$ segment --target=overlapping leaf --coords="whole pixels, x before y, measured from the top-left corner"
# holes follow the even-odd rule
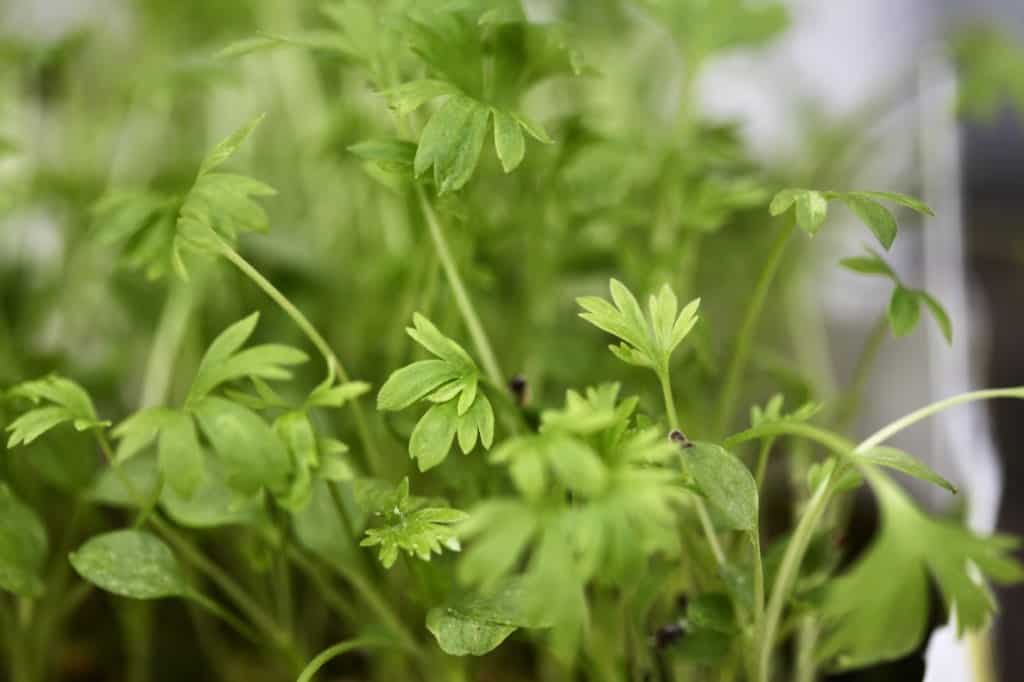
[[[436,358],[419,361],[395,371],[380,389],[377,400],[378,409],[388,411],[404,409],[422,400],[434,403],[420,419],[410,437],[409,450],[422,472],[441,463],[447,456],[457,438],[461,451],[469,453],[478,441],[488,450],[494,439],[494,414],[492,405],[480,387],[480,373],[474,361],[462,347],[442,334],[431,322],[417,313],[413,319],[413,326],[406,332]]]
[[[83,388],[69,379],[56,375],[52,375],[41,379],[24,382],[10,389],[9,394],[14,397],[26,398],[36,405],[44,404],[26,412],[5,428],[11,434],[7,443],[7,447],[30,444],[37,438],[59,425],[70,422],[76,430],[81,431],[106,427],[110,423],[98,419],[91,398]]]

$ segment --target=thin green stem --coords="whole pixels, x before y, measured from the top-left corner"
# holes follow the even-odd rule
[[[755,473],[755,479],[758,490],[760,494],[763,490],[769,456],[775,441],[775,437],[769,437],[762,440],[758,454]]]
[[[716,562],[720,569],[725,567],[727,560],[724,552],[719,542],[717,535],[703,499],[697,496],[693,496],[695,510]],[[665,408],[670,427],[675,430],[679,430],[679,421],[675,406],[671,383],[671,378],[668,370],[664,369],[657,372],[665,403]]]
[[[760,274],[753,293],[744,315],[727,370],[716,414],[715,434],[722,434],[728,426],[735,412],[741,380],[748,364],[756,329],[761,317],[769,291],[779,269],[790,238],[795,229],[795,222],[789,221],[779,231],[769,250],[767,260]]]
[[[243,637],[259,648],[265,643],[261,635],[244,622],[228,611],[211,598],[197,592],[189,596],[189,600],[216,617],[228,625]]]
[[[759,527],[749,532],[751,543],[753,566],[754,612],[753,621],[755,625],[755,629],[759,626],[764,616],[765,602],[765,576],[762,557]]]
[[[756,682],[769,682],[771,658],[777,631],[790,589],[796,577],[805,552],[819,521],[827,506],[834,469],[824,477],[815,490],[790,540],[774,582],[762,625],[758,634],[758,648],[756,666]]]
[[[226,258],[270,297],[292,320],[322,355],[327,364],[329,376],[337,376],[344,382],[352,381],[343,364],[328,343],[307,318],[286,296],[243,257],[225,241],[221,240],[219,244],[222,255]],[[374,468],[379,461],[379,450],[370,434],[366,418],[359,401],[353,400],[350,404],[359,437],[368,456],[368,465]]]
[[[471,299],[465,287],[441,225],[434,209],[421,186],[417,185],[416,192],[436,251],[446,275],[458,308],[482,363],[484,370],[493,383],[500,386],[505,383],[505,375],[502,371],[495,355],[488,337],[481,323]]]
[[[297,682],[310,682],[322,667],[335,658],[357,649],[381,646],[386,646],[387,642],[366,638],[359,638],[338,643],[324,650],[309,662],[297,678]]]
[[[976,401],[1003,398],[1024,399],[1024,386],[1009,388],[987,389],[969,392],[941,400],[919,409],[891,423],[880,429],[866,439],[855,449],[858,453],[878,446],[889,439],[897,433],[937,413],[956,406]]]
[[[145,408],[160,405],[165,401],[170,384],[175,359],[188,326],[188,319],[192,309],[192,289],[189,284],[175,280],[171,285],[158,325],[154,333],[154,340],[147,364],[140,403],[140,407]]]

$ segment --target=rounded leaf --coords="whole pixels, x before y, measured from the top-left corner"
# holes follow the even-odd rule
[[[124,597],[143,600],[185,596],[190,592],[190,588],[173,553],[162,540],[146,532],[135,530],[120,530],[93,537],[69,557],[73,567],[84,579],[104,590]]]

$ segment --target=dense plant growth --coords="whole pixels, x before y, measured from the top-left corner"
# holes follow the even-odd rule
[[[774,172],[749,156],[737,127],[707,120],[693,103],[696,78],[712,56],[768,41],[785,26],[785,12],[771,4],[604,0],[567,4],[557,20],[528,16],[516,1],[341,0],[315,11],[271,1],[229,14],[200,2],[188,20],[174,2],[139,3],[140,32],[153,40],[131,74],[97,77],[138,45],[83,36],[45,47],[11,43],[2,88],[15,164],[4,180],[3,210],[24,222],[42,210],[44,227],[0,235],[0,416],[8,433],[0,461],[0,636],[7,677],[16,682],[72,678],[76,644],[103,679],[313,679],[331,669],[348,680],[814,680],[826,671],[864,667],[914,652],[929,634],[930,585],[961,633],[984,631],[995,607],[986,584],[1024,579],[1009,536],[982,537],[922,509],[900,485],[905,474],[957,492],[939,473],[886,442],[896,433],[951,406],[989,398],[1024,398],[1024,388],[985,390],[929,405],[862,438],[851,431],[874,353],[887,334],[906,336],[927,316],[951,343],[955,332],[939,300],[903,281],[875,248],[843,260],[842,267],[893,282],[848,390],[833,389],[797,351],[792,336],[816,326],[800,314],[809,240],[843,210],[885,251],[897,238],[899,218],[932,212],[906,193],[832,189],[843,173],[820,162],[812,174]],[[854,558],[841,543],[854,494],[865,485],[877,499],[880,526],[871,546]],[[33,110],[46,113],[35,137],[16,122]]]

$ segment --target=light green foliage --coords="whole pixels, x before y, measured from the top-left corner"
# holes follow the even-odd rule
[[[142,531],[132,530],[120,530],[93,537],[69,557],[73,567],[82,577],[101,589],[123,597],[144,600],[188,596],[191,590],[172,551],[156,536]]]
[[[920,309],[922,304],[927,307],[947,342],[952,343],[952,324],[947,312],[938,300],[923,290],[910,288],[903,284],[893,269],[879,254],[869,249],[867,255],[843,259],[840,264],[851,271],[870,276],[882,276],[890,279],[895,285],[887,311],[890,327],[896,336],[902,336],[911,332],[916,326],[920,316]]]
[[[178,214],[176,225],[177,232],[173,247],[173,263],[180,276],[187,277],[187,269],[183,259],[183,249],[215,254],[220,253],[222,240],[232,245],[240,233],[250,231],[264,231],[269,227],[265,209],[254,199],[275,195],[275,190],[267,185],[250,177],[214,171],[234,154],[242,143],[248,138],[263,119],[259,114],[215,146],[203,161],[193,185],[185,195]]]
[[[37,597],[44,589],[41,574],[47,553],[48,541],[45,527],[33,509],[18,499],[8,485],[0,483],[0,589],[23,597]]]
[[[947,608],[956,613],[957,633],[979,630],[988,622],[994,607],[990,593],[979,577],[1002,583],[1024,580],[1024,570],[1010,555],[1018,541],[1005,536],[979,537],[953,522],[926,517],[894,484],[883,478],[873,476],[870,481],[878,497],[882,516],[881,534],[854,567],[829,587],[823,611],[831,628],[820,654],[842,668],[854,668],[903,656],[917,647],[924,636],[928,617],[928,586],[930,577],[937,584]]]
[[[490,449],[494,438],[494,413],[492,405],[480,387],[481,375],[474,361],[460,345],[445,336],[425,317],[415,313],[412,327],[406,330],[409,336],[433,355],[436,359],[421,360],[394,372],[380,389],[377,399],[377,409],[391,411],[402,410],[424,399],[433,404],[417,423],[409,442],[409,451],[422,472],[438,465],[446,458],[457,436],[460,449],[467,454],[475,447],[478,439],[485,449]]]
[[[0,415],[12,447],[0,449],[0,677],[21,682],[54,677],[69,643],[104,671],[172,670],[183,679],[317,679],[317,674],[374,682],[572,680],[819,679],[828,666],[857,667],[907,651],[925,635],[928,582],[934,579],[966,631],[984,625],[993,606],[982,583],[1020,579],[1008,538],[983,538],[917,510],[892,481],[907,475],[953,490],[940,473],[887,444],[889,435],[962,398],[911,414],[858,445],[842,425],[852,423],[880,332],[872,333],[853,386],[832,386],[808,349],[823,335],[811,319],[792,326],[790,294],[807,286],[813,249],[793,249],[792,232],[821,230],[838,200],[888,248],[903,209],[930,214],[921,202],[901,194],[800,189],[816,178],[846,183],[859,130],[807,129],[810,155],[771,169],[748,147],[749,119],[720,123],[701,109],[706,64],[780,36],[787,12],[772,0],[606,0],[527,3],[520,0],[349,0],[187,4],[145,0],[117,36],[87,28],[54,41],[18,30],[0,38]],[[894,282],[888,322],[900,334],[930,313],[948,339],[951,321],[933,298],[904,284],[874,252],[843,265]],[[964,94],[989,109],[1016,76],[1007,50],[969,44]],[[882,500],[882,530],[865,556],[847,557],[849,498],[867,482]],[[300,348],[322,355],[327,376],[314,377]],[[118,603],[117,597],[190,601],[151,607]],[[749,407],[752,428],[728,436],[729,425]],[[1019,389],[967,396],[1021,398]],[[613,355],[593,340],[611,333]],[[260,109],[221,143],[209,143]],[[189,618],[196,605],[218,620]],[[610,297],[586,297],[610,281]],[[377,410],[360,399],[373,385]],[[113,613],[124,627],[98,622]]]
[[[758,491],[753,477],[745,465],[734,455],[718,445],[698,442],[682,450],[683,468],[694,481],[698,489],[708,502],[709,507],[722,528],[749,531],[754,531],[758,523]]]
[[[102,428],[110,423],[99,420],[92,402],[88,394],[82,387],[70,380],[56,375],[52,375],[41,379],[25,382],[10,389],[9,393],[12,397],[29,399],[34,405],[44,404],[26,412],[6,427],[10,434],[7,444],[8,448],[32,443],[35,439],[61,424],[70,423],[79,431]]]
[[[576,301],[586,311],[579,315],[592,324],[622,340],[623,344],[610,346],[613,353],[622,360],[630,364],[648,367],[661,374],[667,373],[671,354],[692,330],[698,319],[697,310],[701,300],[695,299],[678,311],[678,303],[674,292],[666,285],[655,295],[651,295],[648,302],[648,313],[646,318],[634,295],[619,280],[611,279],[610,284],[612,303],[598,297],[583,297]]]
[[[843,201],[871,231],[882,246],[888,250],[894,241],[898,231],[896,219],[880,201],[893,203],[910,209],[922,215],[933,215],[931,209],[917,199],[903,194],[886,192],[862,191],[840,192],[790,188],[778,192],[771,202],[769,209],[772,216],[782,215],[795,206],[796,222],[801,229],[813,237],[827,219],[828,202],[837,199]]]
[[[397,559],[400,551],[429,562],[432,554],[441,554],[443,548],[458,552],[460,547],[452,525],[467,519],[467,514],[456,509],[437,507],[419,507],[409,498],[409,478],[405,478],[396,489],[388,503],[379,507],[375,514],[383,518],[384,526],[377,528],[371,528],[366,531],[366,536],[360,544],[368,547],[379,546],[379,559],[385,568],[391,568]]]

